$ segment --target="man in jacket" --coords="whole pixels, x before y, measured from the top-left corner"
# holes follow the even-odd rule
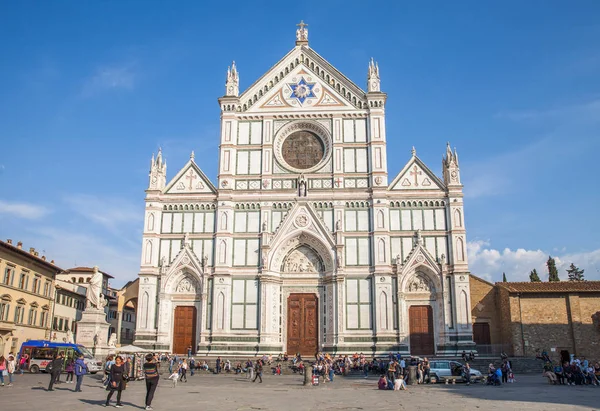
[[[57,353],[51,363],[51,373],[50,382],[48,387],[48,391],[53,391],[53,385],[58,379],[62,370],[64,359],[64,353],[62,352]]]
[[[82,380],[83,382],[83,377],[88,371],[87,366],[84,361],[84,357],[81,353],[76,361],[74,366],[74,370],[76,377],[77,382],[76,383],[75,392],[82,392],[81,388]]]

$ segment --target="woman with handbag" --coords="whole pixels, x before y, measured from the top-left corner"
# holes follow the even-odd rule
[[[116,407],[119,408],[123,407],[121,400],[122,391],[126,389],[126,381],[127,377],[125,371],[125,367],[121,356],[117,356],[115,359],[115,363],[110,367],[109,376],[109,382],[106,389],[109,392],[104,406],[109,406],[110,399],[115,391],[117,391],[117,396],[116,398],[117,402]]]

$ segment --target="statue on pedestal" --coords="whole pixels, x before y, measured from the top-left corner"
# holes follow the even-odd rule
[[[102,295],[102,290],[103,276],[96,265],[94,268],[94,273],[90,280],[87,292],[87,307],[95,308],[99,310],[103,309],[106,304],[104,303],[104,299]]]

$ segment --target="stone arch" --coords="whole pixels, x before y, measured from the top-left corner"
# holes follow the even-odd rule
[[[223,230],[227,230],[228,222],[228,216],[227,212],[223,212],[221,215],[220,220],[220,229]]]
[[[386,261],[386,244],[384,239],[380,238],[378,241],[377,254],[378,254],[377,259],[378,262],[383,263]]]
[[[388,307],[388,300],[386,291],[382,291],[379,295],[378,304],[378,308],[379,316],[378,320],[379,322],[379,326],[381,330],[389,330]]]
[[[460,210],[458,209],[457,208],[454,212],[454,223],[455,227],[462,227],[462,214]]]
[[[411,270],[403,275],[399,288],[403,293],[410,294],[417,293],[420,291],[410,291],[409,289],[415,279],[419,280],[415,277],[420,277],[426,282],[429,287],[429,291],[421,291],[424,292],[429,292],[433,299],[436,294],[442,291],[443,286],[440,277],[440,273],[436,271],[426,264],[421,263],[411,267]],[[419,285],[421,285],[419,281]]]
[[[148,292],[144,292],[141,299],[140,310],[140,317],[139,321],[140,321],[141,328],[148,328],[149,308],[149,296]]]
[[[332,247],[322,242],[322,240],[309,233],[300,230],[296,230],[277,244],[270,253],[273,257],[270,262],[269,269],[275,272],[279,272],[285,259],[289,253],[303,245],[307,246],[319,256],[323,265],[323,274],[332,273],[334,270],[334,265],[335,257],[332,251]]]
[[[219,245],[218,256],[219,254],[219,262],[220,264],[224,264],[226,263],[227,251],[227,243],[225,240],[221,240],[220,244]]]
[[[147,230],[148,231],[153,231],[154,229],[154,224],[155,220],[154,213],[150,213],[148,217]]]
[[[379,210],[377,214],[377,227],[380,228],[385,228],[385,218],[383,210]]]
[[[151,264],[152,260],[152,254],[153,248],[152,241],[148,240],[146,242],[144,254],[145,254],[145,258],[144,259],[145,264]]]
[[[225,296],[223,292],[219,292],[217,299],[216,310],[216,323],[217,321],[216,327],[219,331],[225,329]]]
[[[459,261],[463,261],[465,260],[464,256],[464,243],[463,239],[459,237],[456,241],[456,250],[457,260]]]
[[[295,272],[300,273],[304,272],[311,273],[318,273],[322,274],[324,271],[324,264],[322,258],[318,252],[308,245],[304,244],[299,244],[298,246],[288,252],[282,262],[280,269],[281,272],[291,273]]]

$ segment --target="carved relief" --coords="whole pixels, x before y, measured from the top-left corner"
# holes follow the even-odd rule
[[[429,280],[421,275],[417,274],[409,281],[407,289],[408,292],[431,292],[432,288],[431,284],[430,284]]]
[[[283,264],[282,271],[286,273],[318,273],[324,271],[324,268],[321,259],[317,253],[309,247],[303,245],[289,253]]]
[[[187,277],[186,277],[180,281],[176,288],[176,292],[179,293],[195,293],[196,291],[196,286],[194,281]]]

